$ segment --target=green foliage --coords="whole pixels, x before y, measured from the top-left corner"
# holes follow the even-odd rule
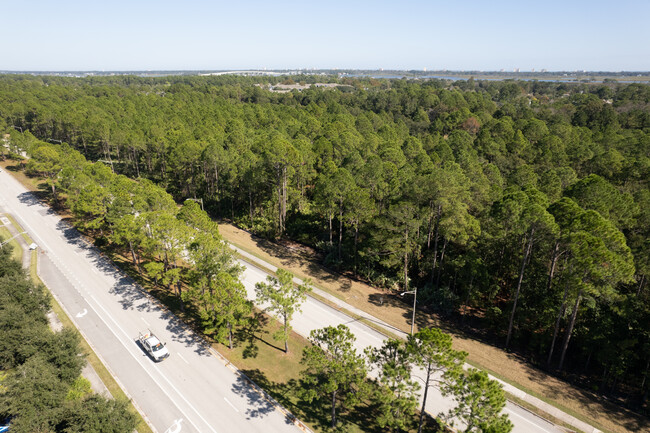
[[[204,328],[203,332],[214,337],[218,341],[224,344],[228,343],[231,350],[233,346],[233,328],[247,323],[252,310],[252,303],[247,300],[245,288],[238,278],[225,271],[221,271],[207,283],[207,287],[200,293],[195,289],[189,296],[196,297],[199,307],[199,312]]]
[[[81,400],[87,396],[92,393],[91,384],[85,377],[79,376],[75,380],[70,387],[66,396],[66,400],[74,401]]]
[[[65,418],[61,425],[63,427],[62,431],[80,433],[118,433],[134,431],[137,425],[137,420],[135,416],[128,411],[128,402],[120,400],[108,399],[98,395],[94,394],[77,402],[65,411]]]
[[[307,293],[311,291],[310,282],[306,281],[301,285],[295,285],[293,282],[294,274],[282,269],[278,269],[275,276],[268,276],[266,283],[260,282],[256,284],[255,288],[258,303],[263,305],[268,304],[266,308],[270,312],[279,316],[283,323],[283,328],[274,337],[285,344],[284,353],[289,351],[288,343],[289,335],[291,330],[290,323],[291,319],[296,312],[300,311],[300,306],[306,298]]]
[[[67,329],[53,334],[48,326],[46,313],[49,308],[49,302],[42,287],[37,286],[27,279],[19,263],[6,260],[4,248],[0,253],[0,332],[3,336],[0,340],[0,369],[9,371],[2,378],[0,389],[0,419],[11,418],[11,431],[29,433],[38,431],[57,432],[113,432],[134,431],[137,422],[136,417],[128,411],[126,402],[117,402],[91,393],[89,381],[79,376],[85,360],[80,354],[80,348],[77,334]]]
[[[355,337],[345,325],[339,325],[335,327],[330,327],[314,330],[310,333],[310,340],[313,345],[304,349],[301,363],[306,367],[301,376],[305,387],[303,398],[309,402],[316,400],[327,401],[331,409],[331,427],[336,428],[338,421],[337,412],[342,408],[350,410],[365,399],[369,394],[370,389],[366,378],[367,374],[367,367],[364,357],[358,355],[353,345]]]
[[[451,391],[458,406],[449,411],[448,419],[458,419],[464,427],[464,432],[491,433],[508,433],[512,430],[513,425],[505,414],[501,415],[506,403],[505,394],[500,384],[496,380],[491,380],[485,372],[471,369],[465,374],[459,375],[451,387]]]
[[[290,235],[321,250],[324,263],[342,272],[353,272],[377,285],[398,289],[418,286],[425,306],[455,318],[459,311],[469,312],[486,337],[526,351],[534,362],[544,362],[559,336],[572,334],[566,367],[581,377],[623,386],[632,403],[639,404],[648,386],[637,373],[647,369],[641,354],[647,352],[650,321],[641,320],[647,313],[647,282],[650,277],[648,199],[650,173],[648,96],[650,85],[634,83],[575,84],[551,82],[335,79],[327,80],[348,85],[346,91],[311,89],[289,95],[273,93],[253,84],[282,82],[283,78],[225,77],[98,77],[86,78],[0,76],[0,124],[13,126],[8,144],[11,152],[28,151],[32,157],[27,167],[32,174],[46,178],[55,199],[65,198],[80,227],[105,237],[132,257],[133,264],[160,261],[164,267],[157,280],[173,281],[180,300],[182,283],[194,280],[186,268],[166,274],[181,262],[187,250],[193,263],[214,276],[207,263],[200,264],[201,253],[220,261],[216,227],[193,200],[176,207],[188,199],[201,200],[211,216],[229,219],[267,238]],[[585,214],[585,229],[565,224],[554,210],[567,197],[613,224],[619,234]],[[624,350],[624,363],[615,355],[590,356],[604,346],[628,340],[628,324],[638,323],[632,348]],[[198,232],[213,233],[214,243],[199,239]],[[613,364],[625,370],[612,380]],[[587,227],[601,227],[591,239]],[[551,213],[561,231],[552,228]]]
[[[413,422],[413,416],[417,408],[417,392],[421,387],[412,377],[412,366],[411,362],[412,356],[408,351],[405,343],[398,340],[388,339],[381,348],[367,348],[367,356],[369,361],[379,369],[379,386],[375,392],[375,399],[379,404],[380,414],[377,419],[379,426],[383,428],[387,427],[395,431],[403,430],[408,432]]]
[[[467,353],[452,350],[452,337],[436,328],[425,328],[409,336],[406,346],[406,350],[412,362],[423,369],[425,373],[423,400],[419,418],[418,433],[422,430],[429,387],[437,387],[443,395],[449,394],[453,388],[453,383],[457,377],[463,374],[462,367],[466,357]]]

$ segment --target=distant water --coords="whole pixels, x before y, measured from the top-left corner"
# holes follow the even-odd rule
[[[384,79],[400,79],[404,78],[413,79],[436,79],[456,81],[466,81],[470,78],[455,76],[433,75],[416,75],[394,74],[367,74],[358,73],[354,74],[346,74],[345,77]],[[479,78],[474,77],[475,80],[492,81],[501,81],[510,80],[547,82],[570,83],[582,83],[583,81],[573,78],[542,79],[518,77],[498,78],[481,77]],[[647,81],[635,80],[622,80],[617,82],[622,84],[629,83],[648,83]],[[601,83],[604,81],[597,80],[592,81],[587,81],[584,83]]]

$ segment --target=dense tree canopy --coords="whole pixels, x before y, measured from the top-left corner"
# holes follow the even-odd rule
[[[342,90],[312,88],[283,94],[267,91],[258,78],[216,77],[98,77],[80,78],[0,76],[0,115],[10,153],[26,149],[33,157],[28,170],[47,179],[54,195],[64,194],[81,227],[104,235],[127,250],[136,266],[144,265],[159,282],[175,290],[182,301],[180,280],[191,278],[177,264],[200,222],[189,215],[178,216],[174,200],[200,199],[212,216],[224,217],[267,237],[287,236],[319,248],[327,265],[352,272],[378,286],[401,291],[416,286],[424,310],[463,318],[494,341],[525,353],[533,362],[587,379],[593,389],[615,393],[640,407],[648,394],[650,307],[648,290],[650,210],[650,86],[642,84],[581,84],[538,82],[468,82],[346,79]],[[139,180],[113,178],[113,172]],[[173,223],[186,220],[186,230]]]
[[[80,374],[85,360],[81,353],[78,335],[67,329],[54,334],[49,328],[46,314],[49,309],[49,300],[43,287],[33,284],[25,275],[19,263],[11,259],[10,245],[0,248],[0,342],[0,420],[11,419],[11,431],[29,433],[38,431],[57,432],[81,432],[106,433],[131,431],[135,429],[137,421],[134,415],[128,411],[128,401],[112,400],[90,392],[90,385]]]

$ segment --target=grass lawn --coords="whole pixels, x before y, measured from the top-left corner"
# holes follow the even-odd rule
[[[252,321],[250,325],[238,330],[235,335],[233,349],[205,337],[215,350],[302,422],[314,431],[329,431],[330,411],[329,401],[308,403],[300,399],[300,372],[304,369],[300,363],[303,349],[309,345],[309,341],[293,331],[290,336],[288,354],[283,353],[284,343],[274,340],[273,336],[281,327],[281,323],[256,310],[257,320]],[[128,274],[149,293],[160,301],[196,333],[201,336],[201,327],[192,311],[192,307],[186,305],[185,312],[181,312],[177,297],[164,288],[154,286],[153,281],[147,276],[137,273],[129,257],[110,251],[107,256],[120,268]],[[362,404],[358,408],[338,414],[340,423],[348,433],[375,432],[384,432],[376,423],[375,410],[368,404]],[[430,423],[423,431],[434,432],[434,425]],[[254,402],[251,401],[251,411],[255,411]]]
[[[478,367],[488,370],[497,376],[521,389],[546,401],[561,409],[597,426],[604,431],[619,433],[638,432],[648,424],[646,418],[604,400],[594,393],[573,386],[532,366],[515,354],[507,353],[499,348],[474,339],[438,320],[433,314],[418,314],[416,321],[418,327],[437,326],[454,336],[454,348],[469,352],[469,362]],[[406,332],[410,330],[411,307],[397,296],[332,271],[322,266],[309,249],[289,248],[258,238],[230,224],[220,223],[221,234],[230,242],[276,266],[284,268],[302,278],[310,278],[316,286],[365,311]],[[228,355],[228,350],[219,349],[221,353],[233,358],[232,362],[250,374],[261,385],[268,384],[267,391],[291,410],[300,409],[285,386],[296,378],[272,377],[272,372],[265,372],[262,368],[245,364],[253,361],[242,356],[237,360],[237,348]],[[11,171],[13,175],[30,189],[38,191],[38,183],[27,177],[21,172]],[[153,292],[176,313],[172,296],[161,291]],[[310,423],[308,417],[302,417],[299,411],[295,410],[296,416]],[[130,272],[141,284],[147,284],[146,279],[139,278]],[[287,402],[275,395],[287,394]],[[15,163],[4,161],[0,166],[15,165]],[[128,267],[128,260],[124,260],[122,268]]]
[[[472,338],[429,314],[417,314],[416,321],[418,327],[437,326],[453,336],[455,349],[466,351],[469,355],[468,360],[474,366],[486,370],[505,381],[606,432],[625,433],[635,433],[644,429],[649,424],[646,418],[605,400],[594,393],[573,386],[532,366],[516,354],[508,353],[499,348]],[[410,332],[411,307],[397,296],[326,268],[319,263],[316,256],[307,248],[294,247],[290,248],[259,238],[226,222],[220,222],[220,232],[226,240],[248,252],[274,265],[288,270],[301,278],[311,278],[314,285],[358,308],[363,310],[406,332]]]
[[[300,398],[300,372],[303,368],[300,364],[303,348],[310,344],[307,340],[293,332],[289,342],[289,354],[283,354],[283,344],[274,340],[271,335],[280,329],[280,323],[263,315],[262,326],[242,330],[237,334],[238,342],[232,350],[222,344],[213,344],[214,348],[236,366],[249,378],[268,393],[273,398],[314,431],[329,431],[330,413],[329,401],[308,403]],[[340,426],[350,433],[373,432],[383,431],[374,421],[372,408],[362,404],[357,410],[344,412],[340,416]]]
[[[22,262],[22,249],[19,243],[15,239],[8,242],[6,246],[10,245],[13,247],[12,254],[12,259],[19,261],[17,262]],[[0,242],[5,242],[13,236],[9,230],[6,227],[0,226]]]

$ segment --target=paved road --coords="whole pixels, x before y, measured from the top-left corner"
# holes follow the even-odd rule
[[[355,345],[359,353],[367,346],[380,347],[386,339],[385,335],[368,326],[363,322],[357,320],[331,307],[312,297],[308,297],[301,309],[301,313],[296,314],[291,323],[295,331],[301,335],[308,336],[311,330],[321,328],[328,325],[335,326],[342,324],[348,326],[356,338]],[[551,423],[525,410],[518,406],[508,402],[504,411],[510,418],[514,425],[513,433],[564,433],[564,431],[556,427]],[[266,280],[267,272],[245,261],[239,261],[245,268],[243,281],[250,299],[255,299],[254,284]],[[455,403],[451,398],[443,397],[435,388],[430,388],[427,400],[427,411],[434,415],[445,412],[454,407]],[[414,376],[420,377],[421,384],[425,376],[424,372],[416,369]]]
[[[286,418],[253,391],[216,358],[173,317],[140,291],[110,264],[79,239],[77,232],[61,222],[58,216],[42,205],[6,172],[0,174],[0,210],[12,213],[40,246],[39,263],[42,277],[101,357],[158,432],[200,431],[208,432],[297,431]],[[356,336],[358,351],[368,346],[379,347],[386,336],[313,298],[309,297],[292,322],[293,328],[301,335],[308,336],[311,330],[330,325],[346,324]],[[563,433],[552,424],[510,403],[505,410],[515,425],[514,433]],[[172,356],[161,364],[153,364],[134,341],[138,332],[149,328],[167,342]],[[254,299],[254,284],[266,278],[267,272],[245,262],[244,282],[250,297]],[[433,414],[444,412],[455,403],[432,389],[429,394],[427,410]]]
[[[3,170],[0,174],[0,211],[12,214],[39,246],[39,265],[41,277],[69,314],[92,346],[157,432],[175,433],[186,432],[220,433],[239,432],[295,432],[300,431],[284,415],[259,395],[238,375],[217,358],[172,316],[139,290],[124,276],[80,239],[77,232],[62,222],[58,216],[42,205],[14,179]],[[139,331],[149,328],[167,343],[172,356],[157,365],[142,351],[135,340]]]

